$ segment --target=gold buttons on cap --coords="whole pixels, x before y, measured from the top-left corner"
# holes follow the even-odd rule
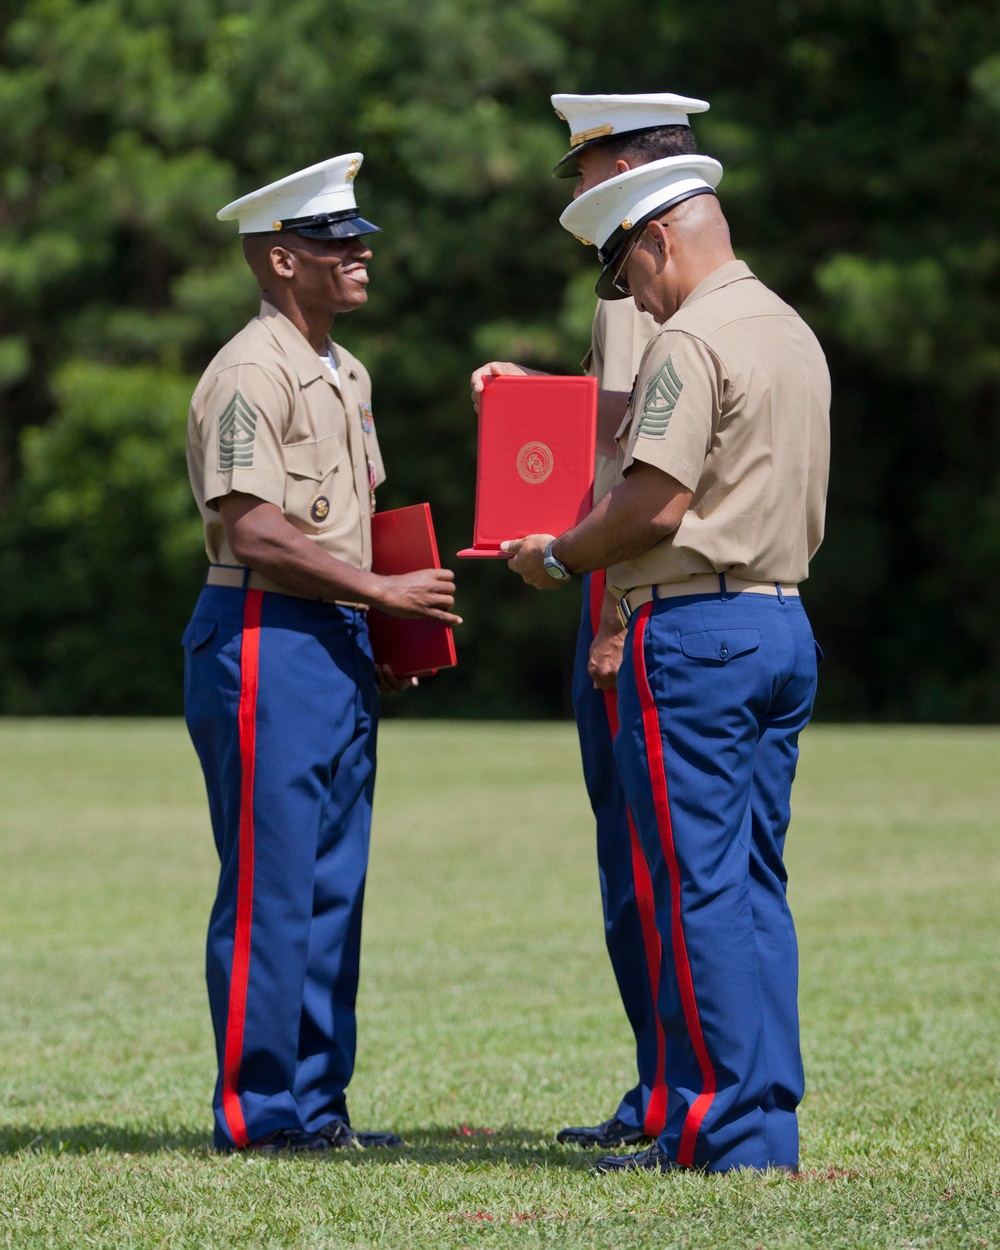
[[[620,228],[625,230],[629,230],[633,228],[633,223],[631,219],[627,218],[620,223]]]
[[[282,230],[283,223],[279,220],[272,221],[272,230],[277,232]]]

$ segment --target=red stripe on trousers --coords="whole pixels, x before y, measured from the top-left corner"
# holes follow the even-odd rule
[[[645,667],[644,637],[652,607],[650,603],[640,609],[633,633],[633,659],[642,714],[645,744],[649,767],[651,788],[661,845],[668,869],[671,898],[671,924],[674,959],[687,1030],[701,1070],[703,1090],[689,1109],[682,1132],[677,1161],[682,1166],[693,1166],[697,1135],[715,1095],[716,1080],[703,1035],[682,925],[681,888],[670,813],[664,756],[657,712]]]
[[[253,910],[254,830],[253,802],[256,737],[256,713],[259,667],[259,634],[263,597],[263,591],[251,590],[246,593],[241,649],[241,684],[238,711],[238,727],[241,773],[237,910],[223,1069],[222,1101],[225,1118],[235,1145],[241,1149],[249,1143],[238,1092],[246,1012]]]
[[[643,1127],[649,1137],[658,1137],[663,1130],[666,1120],[667,1092],[664,1075],[665,1053],[665,1035],[656,1007],[660,971],[661,947],[656,926],[651,878],[630,811],[626,806],[633,874],[633,883],[642,934],[655,1021],[657,1046],[656,1074],[646,1109]],[[589,606],[592,635],[596,637],[599,629],[606,582],[605,570],[591,572]],[[617,735],[619,726],[616,690],[603,690],[603,697],[612,741]]]

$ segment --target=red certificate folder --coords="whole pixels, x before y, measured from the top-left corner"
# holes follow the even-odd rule
[[[437,620],[390,617],[374,609],[369,614],[369,632],[376,662],[389,665],[397,677],[426,675],[457,664],[452,628]],[[424,503],[387,511],[374,513],[372,520],[373,572],[384,575],[396,575],[423,569],[441,567],[429,504]]]
[[[595,459],[597,378],[578,376],[499,376],[488,379],[480,398],[479,415],[476,502],[473,546],[456,553],[461,557],[501,557],[500,542],[534,533],[561,533],[583,519],[591,511]]]

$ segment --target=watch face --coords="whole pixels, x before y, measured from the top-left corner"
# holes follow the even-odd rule
[[[555,539],[551,539],[546,546],[543,553],[543,566],[549,576],[558,581],[566,580],[571,576],[570,572],[560,560],[554,554],[552,550]]]

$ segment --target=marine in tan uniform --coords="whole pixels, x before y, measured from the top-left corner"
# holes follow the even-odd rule
[[[222,584],[218,568],[243,570],[230,541],[218,502],[237,492],[272,504],[295,529],[323,552],[358,572],[371,569],[371,498],[386,477],[372,415],[370,376],[361,363],[342,346],[327,342],[318,354],[291,320],[265,297],[258,315],[212,361],[193,396],[189,421],[188,457],[190,477],[203,522],[213,584]],[[252,588],[264,588],[255,573]],[[289,593],[288,581],[281,581],[283,593]]]
[[[205,777],[221,872],[207,942],[207,980],[220,1069],[213,1099],[217,1149],[324,1152],[341,1146],[398,1146],[394,1133],[359,1133],[350,1126],[345,1093],[354,1065],[360,932],[374,783],[378,690],[403,687],[389,670],[376,671],[367,632],[366,609],[455,623],[451,571],[431,569],[395,578],[372,574],[371,522],[376,490],[385,476],[373,419],[369,376],[358,360],[329,337],[334,318],[366,303],[372,226],[359,214],[352,186],[363,157],[352,152],[301,171],[229,205],[218,216],[238,220],[248,263],[263,293],[260,313],[223,348],[206,370],[191,401],[187,465],[203,523],[210,569],[185,636],[185,716]]]
[[[667,1097],[662,1078],[664,1037],[654,1006],[660,956],[648,869],[625,802],[612,745],[618,726],[615,690],[624,634],[614,597],[606,593],[604,570],[598,569],[582,578],[582,607],[574,660],[573,699],[586,787],[596,821],[597,856],[606,942],[622,1002],[635,1038],[637,1080],[622,1096],[613,1114],[603,1123],[562,1129],[558,1141],[607,1148],[656,1137],[662,1129]],[[605,181],[649,161],[696,151],[689,115],[707,110],[707,102],[666,93],[627,95],[554,95],[551,100],[558,116],[569,125],[571,147],[552,171],[559,178],[575,177],[574,197],[579,197]],[[615,436],[645,347],[659,328],[649,313],[638,310],[632,301],[598,301],[593,321],[591,347],[582,365],[600,386],[598,442],[594,489],[595,505],[616,481]],[[490,362],[473,373],[474,399],[488,374],[531,372],[510,362]]]
[[[829,456],[829,376],[821,347],[800,317],[735,258],[714,189],[723,172],[717,162],[695,155],[658,161],[621,175],[577,200],[561,217],[567,230],[597,243],[604,267],[597,290],[604,299],[631,296],[665,328],[647,347],[618,441],[620,482],[583,523],[559,537],[536,535],[507,545],[513,570],[541,589],[556,587],[573,574],[604,566],[628,624],[618,688],[620,730],[615,746],[625,792],[650,871],[662,950],[657,1009],[666,1038],[662,1080],[668,1092],[665,1128],[646,1151],[598,1159],[598,1170],[798,1168],[797,1106],[804,1090],[797,1013],[797,954],[783,858],[799,735],[811,715],[818,653],[798,588],[822,539]]]

